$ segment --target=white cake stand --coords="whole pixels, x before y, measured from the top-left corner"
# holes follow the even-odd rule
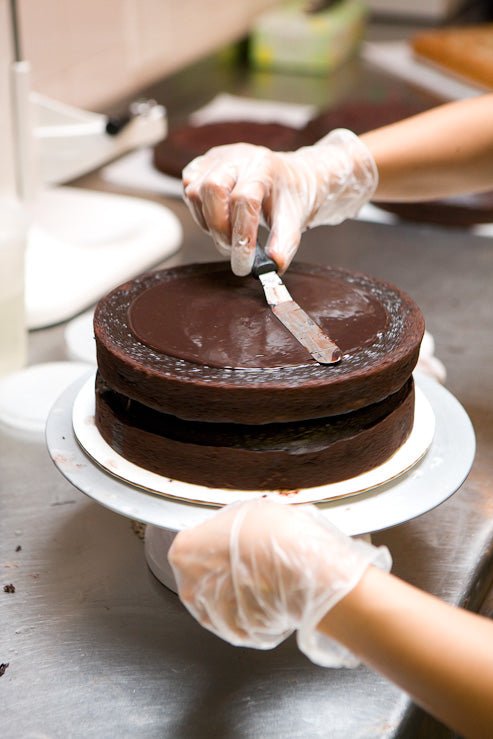
[[[408,521],[436,507],[458,490],[471,468],[475,452],[475,438],[472,425],[464,409],[451,393],[429,377],[415,373],[416,383],[431,404],[435,417],[435,433],[429,450],[412,468],[395,479],[363,493],[317,504],[320,511],[345,533],[352,536],[372,533]],[[209,505],[187,502],[149,493],[109,474],[87,456],[77,442],[72,425],[72,413],[75,400],[88,376],[77,381],[61,395],[51,411],[46,428],[46,436],[49,453],[61,473],[77,488],[104,506],[127,517],[147,524],[145,549],[148,565],[162,583],[176,592],[174,579],[167,561],[167,552],[177,532],[205,520],[214,514],[215,509]]]

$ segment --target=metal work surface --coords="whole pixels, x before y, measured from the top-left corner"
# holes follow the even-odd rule
[[[297,652],[293,638],[271,653],[231,648],[197,626],[172,594],[160,585],[146,569],[142,544],[126,519],[94,503],[74,489],[54,468],[42,439],[24,439],[4,431],[1,435],[2,479],[2,579],[16,586],[15,594],[2,593],[2,640],[0,661],[10,663],[0,683],[3,737],[69,737],[138,736],[203,737],[326,736],[330,724],[332,737],[387,737],[403,735],[409,701],[403,693],[366,669],[333,671],[316,668]],[[486,240],[429,229],[350,223],[334,230],[318,229],[304,238],[304,259],[331,261],[391,279],[408,290],[422,307],[437,343],[438,353],[449,369],[448,386],[469,412],[476,429],[478,450],[470,476],[459,492],[438,508],[420,518],[375,536],[376,542],[388,544],[393,554],[396,574],[454,603],[479,605],[492,555],[493,519],[491,439],[493,400],[490,333],[491,275],[493,264],[493,245]],[[33,360],[45,359],[43,334],[51,357],[62,350],[62,332],[59,328],[33,335]],[[213,257],[207,239],[190,227],[190,239],[180,256],[184,259]],[[456,334],[466,338],[466,354]]]
[[[1,584],[15,584],[15,593],[1,592],[0,663],[10,663],[0,680],[1,734],[6,739],[128,738],[283,737],[328,737],[335,739],[376,739],[396,737],[450,736],[450,732],[423,716],[402,692],[363,666],[355,670],[326,670],[314,666],[298,652],[293,638],[273,651],[262,652],[230,647],[198,626],[171,593],[151,575],[145,563],[143,545],[128,520],[88,499],[71,486],[53,465],[42,437],[26,438],[0,430]],[[447,387],[466,409],[476,429],[477,453],[470,475],[460,490],[438,508],[412,521],[375,535],[374,542],[388,545],[394,557],[394,573],[450,602],[478,609],[486,594],[493,560],[493,390],[492,305],[493,243],[487,239],[433,227],[394,226],[349,222],[338,227],[313,229],[304,236],[300,259],[363,271],[393,282],[410,293],[422,309],[448,373]],[[166,201],[184,223],[185,246],[167,265],[219,258],[208,239],[195,227],[182,203]],[[30,335],[30,362],[65,359],[62,325]],[[83,183],[103,187],[95,176]],[[276,95],[273,81],[267,94]]]

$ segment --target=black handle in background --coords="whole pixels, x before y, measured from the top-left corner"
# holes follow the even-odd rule
[[[129,110],[118,115],[110,116],[107,119],[105,130],[108,135],[114,136],[120,133],[128,124],[132,119],[132,115]]]
[[[127,109],[122,111],[116,115],[108,116],[105,128],[107,134],[113,136],[118,135],[130,122],[134,118],[138,116],[148,116],[152,110],[156,108],[161,108],[164,116],[165,111],[163,107],[158,105],[158,103],[153,99],[140,98],[130,103]]]
[[[257,242],[254,261],[252,268],[252,275],[257,278],[262,274],[273,271],[277,272],[277,266],[275,262],[267,256],[264,250]]]

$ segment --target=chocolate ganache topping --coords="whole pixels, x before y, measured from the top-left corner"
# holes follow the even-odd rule
[[[260,284],[252,278],[236,278],[225,261],[181,266],[147,273],[117,287],[97,304],[94,322],[98,366],[102,377],[111,389],[160,412],[193,421],[261,424],[321,418],[349,412],[380,401],[399,390],[410,376],[417,360],[424,327],[423,316],[411,298],[394,286],[362,274],[339,269],[295,262],[285,276],[286,285],[298,302],[343,349],[343,361],[330,366],[317,364],[270,312]]]
[[[201,365],[220,368],[270,368],[296,366],[315,362],[307,351],[276,318],[267,304],[260,283],[252,277],[238,278],[226,267],[223,271],[206,272],[153,285],[135,297],[129,306],[128,315],[129,327],[136,338],[144,344],[161,353]],[[284,281],[293,298],[339,346],[343,353],[372,344],[387,328],[387,314],[381,302],[376,299],[369,287],[350,283],[346,280],[309,273],[293,272],[285,275]]]

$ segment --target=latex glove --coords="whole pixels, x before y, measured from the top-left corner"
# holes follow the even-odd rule
[[[374,564],[388,571],[391,566],[390,554],[385,547],[377,548],[363,541],[348,537],[331,524],[314,506],[294,506],[257,499],[244,503],[236,503],[225,507],[205,523],[179,533],[170,549],[168,557],[176,579],[181,600],[194,617],[206,628],[232,644],[263,649],[273,648],[296,630],[298,647],[315,663],[325,666],[356,666],[359,662],[350,652],[315,629],[323,616],[356,585],[369,565]]]
[[[216,147],[187,165],[183,171],[184,197],[197,223],[212,236],[217,247],[222,254],[230,257],[233,272],[240,276],[250,273],[253,262],[259,224],[263,223],[270,228],[270,235],[265,246],[267,254],[276,262],[281,272],[286,270],[298,248],[302,232],[309,227],[325,224],[337,224],[349,217],[353,217],[371,197],[377,186],[378,176],[376,165],[366,145],[350,130],[336,128],[314,146],[305,147],[293,152],[274,152],[264,147],[241,143]]]

